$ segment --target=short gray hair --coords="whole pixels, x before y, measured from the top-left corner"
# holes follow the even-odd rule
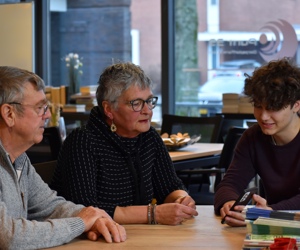
[[[34,73],[27,70],[15,67],[9,66],[0,66],[0,106],[6,103],[15,102],[22,102],[24,97],[24,87],[25,83],[29,82],[33,84],[37,91],[41,90],[45,91],[45,85],[43,80],[39,76]],[[17,112],[22,113],[23,109],[21,105],[17,105],[16,108]]]
[[[97,89],[96,96],[99,109],[104,115],[104,111],[102,105],[102,101],[107,101],[114,104],[115,109],[117,106],[117,100],[122,94],[125,91],[132,86],[137,86],[142,89],[152,88],[153,84],[151,80],[145,73],[142,68],[130,62],[126,62],[124,63],[117,63],[107,67],[100,76],[98,83],[99,85]]]

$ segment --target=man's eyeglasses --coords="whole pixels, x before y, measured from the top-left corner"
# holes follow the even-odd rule
[[[141,111],[144,107],[145,103],[147,103],[147,105],[150,110],[154,109],[157,103],[158,97],[152,97],[146,100],[140,99],[136,99],[128,102],[131,104],[133,111],[137,112]]]
[[[49,103],[47,103],[41,106],[32,105],[19,103],[20,102],[11,102],[7,104],[9,104],[21,105],[26,106],[33,107],[38,115],[38,116],[42,116],[45,115],[49,107]]]

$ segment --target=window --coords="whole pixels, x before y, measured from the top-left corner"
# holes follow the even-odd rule
[[[119,61],[131,61],[141,66],[150,77],[154,83],[154,95],[159,96],[158,104],[154,111],[153,121],[161,121],[161,41],[160,0],[150,0],[112,1],[103,0],[93,1],[83,1],[73,0],[67,2],[67,11],[63,12],[51,12],[51,39],[52,47],[51,51],[52,63],[52,81],[51,85],[55,86],[64,85],[68,85],[68,78],[66,65],[62,59],[70,52],[76,53],[82,58],[83,66],[83,74],[81,78],[81,86],[90,85],[96,85],[99,77],[103,69],[112,63]]]
[[[174,0],[173,4],[175,19],[175,85],[174,114],[198,116],[203,115],[211,115],[222,112],[222,92],[242,92],[244,80],[244,73],[251,74],[255,68],[269,61],[283,56],[292,57],[299,63],[299,56],[297,52],[299,44],[297,36],[300,30],[298,23],[300,19],[297,14],[300,10],[300,6],[295,1],[283,2],[262,1],[256,0],[250,1],[242,0],[222,1],[190,0],[186,1]],[[163,46],[162,54],[167,49]],[[192,56],[197,54],[197,60]],[[198,33],[195,39],[194,33]],[[193,18],[196,14],[197,19]]]

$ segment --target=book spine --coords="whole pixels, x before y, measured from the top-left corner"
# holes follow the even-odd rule
[[[259,224],[247,223],[247,229],[248,233],[260,235],[264,234],[264,235],[268,234],[277,235],[299,235],[300,237],[300,228],[287,227],[277,226],[261,225]]]
[[[246,219],[253,220],[257,219],[259,217],[264,217],[269,218],[280,219],[291,220],[300,221],[300,212],[293,211],[293,212],[282,211],[270,210],[261,209],[253,207],[254,208],[247,209],[245,213],[246,215]]]
[[[61,86],[60,89],[60,104],[65,105],[67,103],[66,100],[66,90],[65,86]]]
[[[51,102],[54,104],[59,104],[60,102],[60,87],[52,87],[51,90]]]
[[[282,219],[289,220],[293,220],[300,221],[300,213],[292,213],[277,211],[271,211],[270,216],[270,218]]]

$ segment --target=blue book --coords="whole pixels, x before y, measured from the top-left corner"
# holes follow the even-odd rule
[[[249,208],[247,208],[246,213],[246,219],[250,220],[254,220],[258,218],[258,217],[262,217],[289,220],[293,220],[300,221],[300,212],[298,211],[283,211],[269,210],[253,207]]]

